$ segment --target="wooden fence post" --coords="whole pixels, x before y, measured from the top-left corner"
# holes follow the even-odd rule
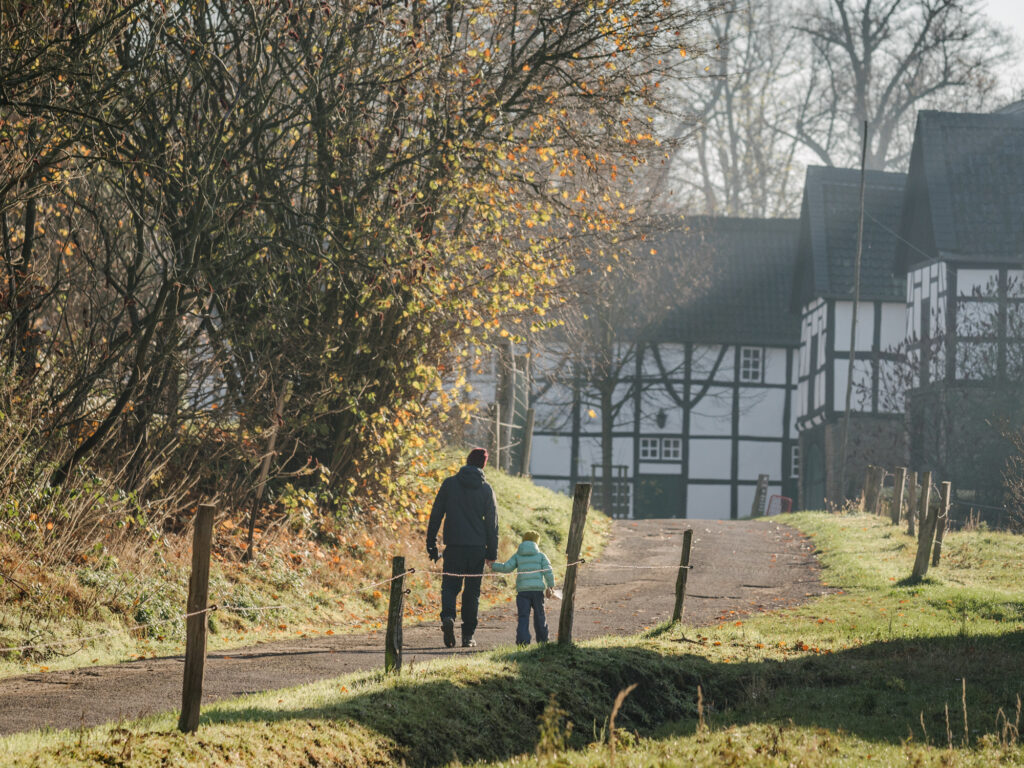
[[[522,446],[520,476],[530,476],[530,464],[532,449],[532,444],[535,421],[535,411],[532,407],[527,409],[525,426],[522,439]]]
[[[944,534],[948,521],[949,512],[951,504],[951,481],[944,481],[941,486],[941,502],[938,514],[934,545],[932,556],[932,566],[938,566],[940,559]]]
[[[896,467],[894,474],[894,480],[893,493],[890,510],[890,518],[893,525],[898,525],[901,517],[907,471],[905,467]]]
[[[404,598],[405,594],[404,584],[405,564],[405,556],[397,556],[392,558],[392,580],[390,584],[389,604],[385,640],[385,672],[400,672],[402,663]]]
[[[931,471],[926,471],[919,474],[917,519],[918,527],[918,534],[919,540],[922,536],[928,515],[928,509],[930,505],[932,477]]]
[[[182,696],[182,706],[178,724],[179,731],[187,733],[196,731],[199,722],[207,644],[209,577],[215,506],[206,502],[200,505],[194,521],[191,570],[186,613],[190,614],[186,621],[186,644]]]
[[[677,576],[675,592],[675,603],[673,611],[672,622],[679,622],[682,617],[690,559],[693,531],[692,529],[686,529],[683,534],[683,539],[680,566]]]
[[[912,574],[913,580],[918,580],[924,577],[927,573],[935,529],[935,515],[930,513],[931,471],[926,471],[921,474],[918,526],[918,547]]]
[[[592,485],[587,483],[577,483],[575,487],[571,519],[566,548],[567,564],[577,562],[580,554],[586,519],[591,499]],[[557,641],[559,645],[569,645],[572,641],[572,629],[575,590],[579,565],[567,567],[563,587],[563,596],[560,615]]]
[[[874,514],[881,516],[883,514],[884,484],[887,472],[884,466],[876,466],[876,479],[875,477],[876,490]]]
[[[862,494],[860,501],[860,509],[865,512],[870,510],[869,501],[870,503],[870,490],[872,486],[873,466],[869,464],[866,468]]]
[[[917,502],[917,472],[908,472],[907,479],[907,534],[910,536],[915,536],[916,502]]]

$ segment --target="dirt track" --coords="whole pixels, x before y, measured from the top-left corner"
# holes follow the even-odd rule
[[[616,568],[602,566],[677,565],[683,529],[695,528],[684,622],[693,625],[794,605],[823,592],[811,543],[795,530],[771,521],[648,520],[615,522],[610,543],[600,560],[581,568],[574,626],[574,638],[632,634],[670,618],[677,570]],[[182,656],[26,676],[0,681],[0,735],[41,728],[74,728],[176,709],[180,704]],[[383,635],[375,633],[278,642],[210,654],[206,669],[204,701],[293,686],[364,669],[377,668],[383,665]],[[405,628],[404,662],[419,662],[469,650],[444,650],[437,623]],[[516,620],[512,603],[482,614],[476,637],[482,650],[514,642]],[[554,640],[559,603],[550,602],[548,614]],[[485,581],[484,590],[499,588]]]

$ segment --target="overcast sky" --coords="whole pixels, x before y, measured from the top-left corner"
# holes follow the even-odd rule
[[[986,0],[989,16],[996,22],[1010,27],[1015,35],[1018,47],[1024,59],[1024,0]],[[1018,91],[1024,86],[1024,62],[1020,62],[1015,68],[1013,79]]]

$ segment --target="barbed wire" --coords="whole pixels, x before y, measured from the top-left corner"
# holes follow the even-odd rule
[[[450,572],[429,570],[424,572],[432,575],[436,575],[463,578],[488,577],[495,577],[508,576],[514,574],[521,575],[553,572],[553,568],[545,568],[541,569],[524,571],[520,570],[507,572],[491,571],[487,571],[479,573],[454,573]],[[581,559],[564,565],[564,569],[581,565],[586,563],[586,559]]]
[[[186,620],[192,617],[222,610],[238,615],[267,612],[296,607],[299,603],[287,603],[258,606],[247,606],[229,603],[211,604],[202,610],[183,613],[176,616],[92,635],[0,648],[0,654],[37,650],[70,645],[82,645],[67,656],[85,651],[85,644],[111,637]],[[409,568],[403,572],[384,579],[355,587],[336,594],[357,594],[392,582],[403,577],[419,573],[432,576],[467,578],[496,577],[554,572],[553,568],[509,572],[487,571],[479,573],[463,573],[432,570],[419,571],[415,568]],[[694,565],[622,565],[606,563],[589,563],[582,558],[562,566],[563,575],[570,568],[586,565],[593,568],[607,568],[640,570],[649,569],[692,569]]]
[[[139,623],[132,627],[109,631],[95,635],[74,637],[65,639],[27,645],[0,648],[0,653],[20,652],[28,650],[34,650],[72,644],[82,644],[96,640],[121,634],[126,631],[130,632],[176,622],[182,620],[186,620],[191,617],[212,612],[218,610],[219,606],[215,604],[201,610],[182,614],[171,618],[150,622]],[[83,648],[73,653],[80,652]]]

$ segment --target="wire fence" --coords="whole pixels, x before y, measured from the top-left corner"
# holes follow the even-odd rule
[[[149,630],[153,628],[187,620],[192,617],[220,610],[243,616],[298,607],[300,603],[289,603],[255,606],[227,603],[209,605],[204,609],[154,621],[137,623],[133,626],[91,635],[79,636],[44,642],[5,647],[0,647],[0,654],[18,653],[79,645],[78,649],[64,655],[69,657],[85,650],[88,643],[129,633]],[[429,570],[419,571],[415,568],[411,568],[387,578],[357,586],[335,594],[343,596],[359,594],[390,583],[398,579],[419,573],[437,577],[476,578],[502,577],[553,572],[554,568],[509,572],[487,571],[480,573],[449,572],[442,570]],[[562,575],[570,568],[586,565],[591,568],[631,569],[636,570],[659,569],[692,569],[693,565],[624,565],[605,563],[589,563],[583,558],[564,565]]]

